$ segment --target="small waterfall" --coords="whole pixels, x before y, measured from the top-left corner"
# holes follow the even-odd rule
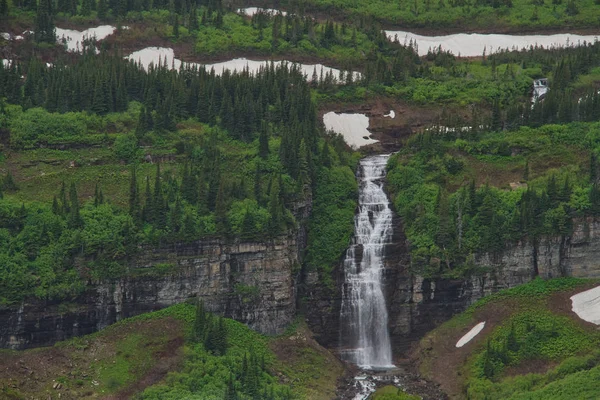
[[[364,369],[379,370],[394,368],[388,329],[388,314],[382,288],[383,259],[385,245],[390,242],[393,233],[392,214],[387,196],[383,189],[383,180],[389,155],[368,156],[361,160],[358,173],[359,185],[359,211],[355,217],[355,232],[353,242],[347,250],[344,264],[345,278],[341,311],[341,338],[345,348],[342,352],[342,357]]]

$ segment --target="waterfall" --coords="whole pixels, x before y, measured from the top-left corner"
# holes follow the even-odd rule
[[[391,348],[388,329],[388,315],[382,288],[383,261],[385,245],[390,242],[393,233],[392,214],[387,196],[383,188],[383,180],[389,155],[368,156],[361,160],[358,173],[359,187],[359,210],[355,218],[355,230],[353,242],[347,250],[344,265],[345,278],[341,311],[341,337],[345,347],[342,353],[342,357],[364,369],[376,370],[393,368]]]

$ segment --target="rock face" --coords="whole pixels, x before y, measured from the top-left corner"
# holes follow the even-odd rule
[[[508,246],[504,251],[495,254],[485,253],[476,255],[475,264],[481,272],[462,279],[427,279],[411,273],[406,240],[402,232],[402,223],[397,219],[394,224],[395,237],[392,245],[386,246],[385,277],[386,297],[389,315],[389,325],[395,356],[402,355],[414,341],[419,339],[427,332],[466,308],[479,299],[503,289],[517,286],[528,282],[537,276],[548,278],[567,276],[590,278],[600,277],[600,223],[592,220],[575,220],[572,236],[541,238],[535,245],[530,241],[522,241]],[[334,274],[335,287],[328,289],[319,284],[315,276],[311,275],[305,280],[304,301],[304,312],[309,325],[321,343],[331,348],[339,347],[339,316],[341,297],[340,291],[343,275],[340,267]]]
[[[240,242],[228,243],[218,240],[206,240],[164,247],[143,249],[131,267],[130,277],[114,281],[92,283],[83,295],[69,303],[27,302],[16,308],[0,308],[0,347],[16,349],[48,345],[60,340],[97,331],[121,319],[162,308],[197,296],[202,299],[209,310],[219,314],[245,323],[262,334],[280,334],[294,318],[296,309],[295,274],[299,264],[298,235],[292,234],[261,242]]]

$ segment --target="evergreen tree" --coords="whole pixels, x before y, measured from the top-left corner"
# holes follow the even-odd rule
[[[330,168],[332,164],[331,159],[331,157],[329,145],[327,141],[325,141],[320,155],[320,163],[323,167]]]
[[[264,123],[259,136],[259,155],[262,159],[266,159],[268,157],[269,153],[269,142],[268,129],[266,125]]]
[[[9,8],[8,1],[6,0],[0,0],[0,16],[5,16],[9,15]]]
[[[203,301],[197,298],[196,305],[196,309],[194,323],[192,332],[193,340],[198,343],[204,343],[207,327],[207,313],[205,310]]]
[[[80,215],[80,211],[77,192],[75,184],[71,183],[69,196],[70,202],[69,225],[72,228],[77,228],[82,226],[83,222]]]
[[[97,10],[97,14],[98,18],[102,21],[106,20],[108,11],[108,7],[107,0],[98,0]]]
[[[173,24],[173,35],[175,38],[179,38],[180,33],[179,30],[179,18],[178,14],[175,14]]]
[[[130,187],[129,198],[129,212],[132,217],[135,221],[139,221],[141,217],[140,206],[140,199],[138,186],[136,172],[136,166],[134,165],[131,169]]]
[[[228,208],[227,203],[228,202],[226,184],[224,179],[221,179],[218,190],[216,198],[215,207],[215,221],[217,233],[222,234],[229,234],[228,226],[227,213]]]
[[[52,8],[52,0],[39,0],[37,8],[36,22],[34,32],[34,39],[38,42],[56,43],[56,37],[53,11]]]
[[[269,229],[269,233],[274,236],[278,234],[280,231],[283,217],[282,212],[282,206],[280,198],[280,188],[279,183],[277,179],[272,179],[271,185],[271,189],[269,199],[268,209],[270,214]]]

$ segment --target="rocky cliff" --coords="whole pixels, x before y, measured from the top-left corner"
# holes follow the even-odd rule
[[[412,273],[409,268],[408,251],[406,240],[402,233],[402,224],[397,218],[394,223],[395,235],[393,244],[386,248],[385,283],[391,336],[396,355],[400,355],[416,340],[457,313],[464,311],[469,305],[483,297],[501,290],[525,283],[538,276],[545,278],[568,276],[587,278],[600,278],[600,223],[591,219],[574,221],[573,234],[569,236],[540,238],[535,244],[528,240],[508,245],[504,251],[493,254],[487,253],[475,255],[475,264],[480,272],[461,279],[428,279]],[[319,284],[313,273],[309,277],[304,294],[305,312],[309,325],[319,341],[332,348],[339,346],[339,315],[341,296],[339,291],[343,277],[341,271],[334,271],[338,286],[328,289]]]
[[[0,308],[0,347],[18,349],[47,345],[71,337],[95,332],[121,319],[162,308],[195,297],[203,299],[207,308],[216,313],[244,322],[257,331],[267,334],[281,333],[294,317],[296,300],[294,276],[299,264],[298,238],[295,233],[274,239],[257,242],[237,242],[229,243],[219,240],[207,240],[156,248],[145,248],[131,265],[129,276],[115,281],[92,282],[85,293],[68,303],[57,303],[37,301],[25,302],[17,308]]]

